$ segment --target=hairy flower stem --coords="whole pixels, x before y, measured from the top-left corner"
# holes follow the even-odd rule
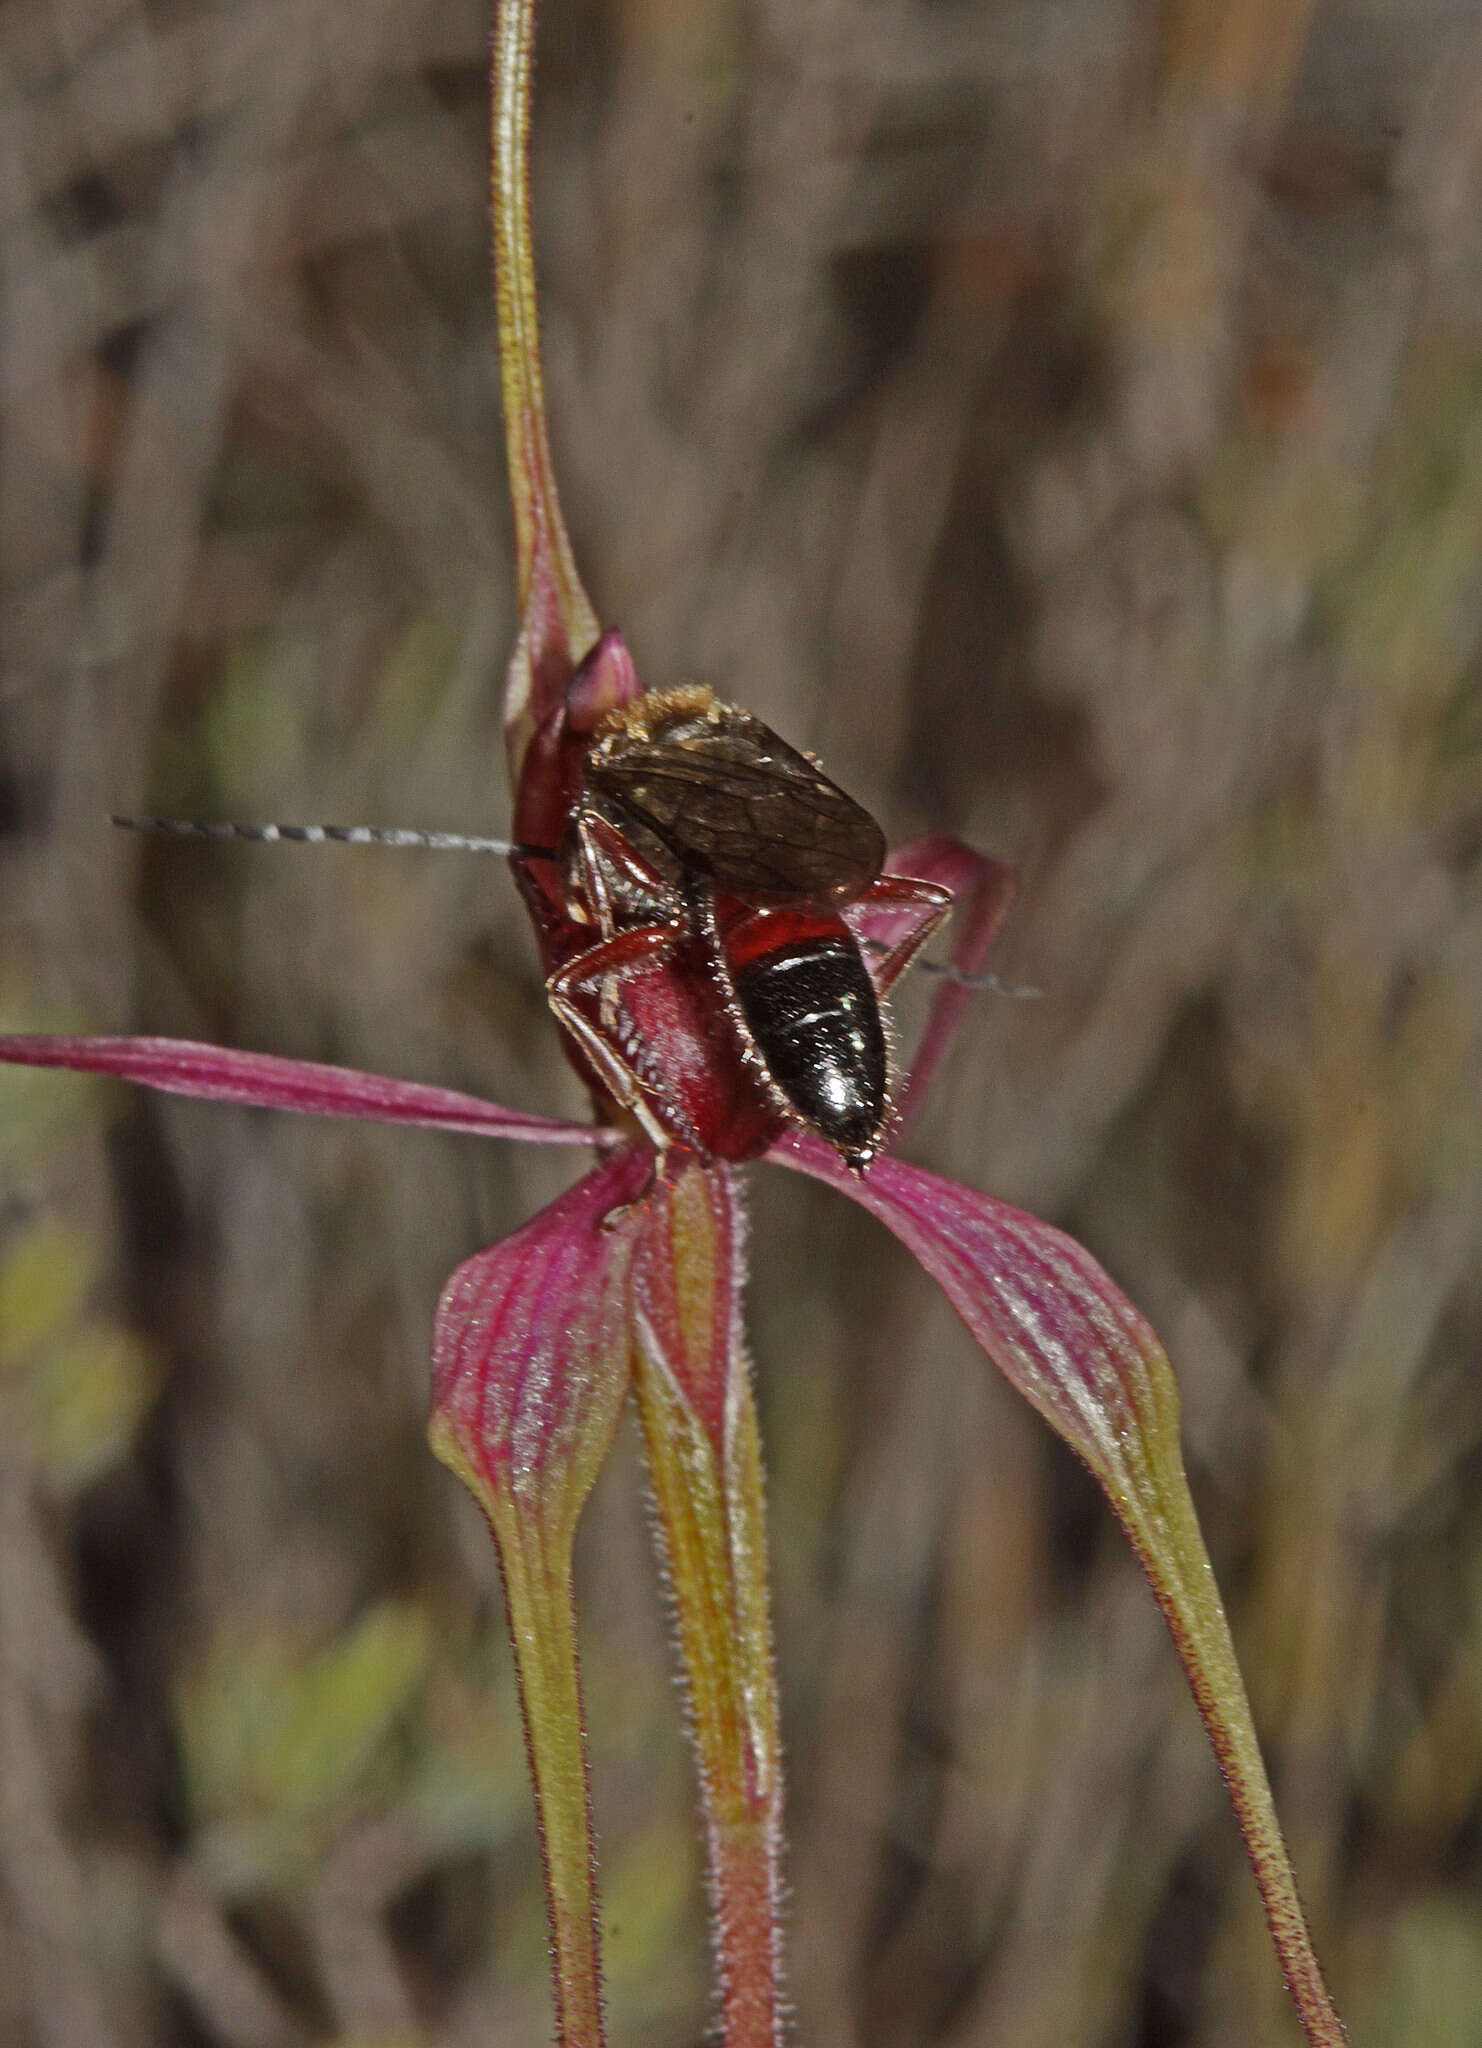
[[[725,2048],[774,2048],[782,2039],[779,1921],[782,1777],[766,1558],[764,1497],[759,1434],[739,1319],[743,1226],[738,1199],[728,1174],[692,1168],[655,1193],[653,1227],[635,1271],[635,1390],[673,1601],[704,1815],[714,1942],[716,1946]]]
[[[470,1488],[488,1518],[499,1557],[510,1640],[513,1649],[544,1870],[559,2044],[564,2048],[603,2048],[603,2031],[595,1856],[578,1657],[572,1567],[573,1516],[562,1515],[553,1525],[519,1511],[510,1492],[491,1482],[489,1470],[449,1412],[435,1408],[428,1435],[434,1453]]]
[[[501,1550],[510,1636],[515,1648],[530,1769],[535,1793],[546,1879],[558,2036],[563,2048],[601,2048],[603,2036],[594,1849],[591,1827],[569,1543],[564,1558],[543,1561],[532,1570],[520,1546],[507,1542]]]
[[[719,1469],[711,1443],[659,1367],[640,1359],[635,1386],[675,1611],[705,1822],[709,1886],[720,1985],[724,2048],[771,2048],[781,2040],[778,1926],[782,1785],[764,1557],[759,1449],[754,1406],[747,1386],[731,1419],[730,1472]]]

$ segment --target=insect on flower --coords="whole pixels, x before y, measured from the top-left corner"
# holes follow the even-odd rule
[[[883,872],[886,837],[868,812],[760,720],[696,684],[645,696],[620,634],[608,631],[573,675],[564,701],[531,746],[520,785],[513,842],[365,827],[205,824],[171,820],[115,820],[123,826],[202,836],[420,846],[506,852],[537,928],[551,1007],[563,1028],[568,1053],[607,1120],[636,1127],[661,1156],[673,1145],[713,1162],[758,1158],[788,1127],[817,1133],[861,1174],[880,1150],[890,1119],[890,1059],[880,1002],[949,913],[953,893],[941,883]],[[893,934],[867,966],[856,922],[885,912]]]
[[[551,1003],[576,1063],[603,1102],[638,1125],[660,1153],[675,1143],[709,1160],[756,1158],[789,1126],[817,1132],[859,1173],[879,1150],[889,1117],[888,1049],[879,1001],[948,913],[952,894],[936,882],[883,874],[885,835],[865,810],[761,721],[697,685],[644,697],[620,637],[607,633],[573,676],[564,704],[531,746],[517,804],[513,867],[539,933]],[[848,915],[888,909],[902,914],[903,930],[870,970]]]
[[[732,1163],[761,1158],[839,1189],[884,1224],[936,1282],[979,1348],[1096,1475],[1150,1578],[1227,1779],[1292,1995],[1310,2041],[1334,2048],[1344,2037],[1313,1953],[1179,1453],[1177,1386],[1156,1335],[1086,1251],[1056,1229],[992,1197],[890,1156],[886,1140],[908,1124],[981,974],[1013,887],[1006,868],[941,834],[887,856],[880,826],[819,768],[750,714],[693,685],[645,696],[621,636],[599,629],[571,554],[550,463],[538,350],[527,162],[534,0],[498,0],[494,38],[494,189],[500,354],[522,620],[505,687],[505,732],[515,797],[510,841],[365,827],[156,824],[189,835],[477,850],[505,855],[532,918],[564,1051],[593,1093],[595,1124],[549,1119],[424,1084],[184,1040],[0,1034],[0,1062],[112,1074],[176,1095],[595,1148],[600,1162],[513,1235],[464,1260],[446,1284],[433,1321],[431,1444],[484,1509],[499,1555],[544,1861],[558,2035],[564,2048],[603,2048],[596,1878],[572,1583],[574,1532],[631,1390],[639,1411],[695,1740],[726,2048],[774,2048],[783,2037],[780,1956],[782,1769],[767,1577],[761,1446],[743,1333],[746,1200]],[[881,1000],[947,915],[961,911],[942,988],[895,1104]]]

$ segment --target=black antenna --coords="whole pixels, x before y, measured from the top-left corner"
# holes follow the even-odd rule
[[[111,818],[113,826],[141,833],[216,840],[240,840],[268,844],[282,843],[367,845],[550,858],[554,850],[499,839],[460,834],[367,826],[271,824],[257,825],[156,818],[138,819],[116,815]]]

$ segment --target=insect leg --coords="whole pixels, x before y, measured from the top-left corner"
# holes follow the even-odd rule
[[[671,890],[648,862],[631,847],[620,831],[596,809],[584,804],[575,816],[577,863],[582,895],[604,943],[613,939],[621,930],[671,924],[678,911]],[[617,1028],[617,994],[615,980],[610,978],[600,987],[601,1027],[610,1033]]]
[[[904,875],[887,874],[877,877],[844,914],[847,923],[868,949],[880,944],[885,949],[867,962],[877,995],[885,996],[926,942],[933,936],[953,906],[953,891],[941,884]]]
[[[676,934],[671,926],[632,929],[601,941],[551,974],[545,986],[552,1011],[577,1044],[600,1083],[616,1104],[631,1114],[661,1155],[673,1140],[673,1134],[658,1121],[647,1098],[645,1082],[630,1051],[617,1040],[616,991],[622,976],[657,960],[672,949]],[[595,991],[599,997],[596,1017],[581,1000]]]
[[[577,860],[581,889],[603,939],[609,939],[623,929],[672,922],[678,908],[672,887],[601,812],[584,804],[575,817]]]

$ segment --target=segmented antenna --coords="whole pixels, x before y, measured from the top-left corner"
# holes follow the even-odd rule
[[[990,992],[1021,1000],[1039,999],[1044,992],[1036,986],[1008,983],[991,973],[970,973],[950,962],[919,960],[915,964],[924,972],[939,976],[970,990]]]
[[[486,837],[400,828],[322,824],[303,825],[274,823],[260,825],[158,818],[135,818],[114,814],[110,822],[116,827],[140,833],[220,841],[235,840],[269,844],[282,843],[368,845],[545,858],[555,858],[554,849]],[[971,974],[952,963],[918,959],[919,969],[975,991],[987,991],[1018,999],[1038,999],[1043,992],[1035,987],[1008,983],[991,973]],[[877,941],[865,940],[868,951],[883,952],[888,949]]]
[[[156,818],[138,819],[116,815],[110,820],[114,826],[141,833],[216,840],[242,840],[268,844],[281,843],[371,845],[504,855],[549,855],[551,850],[492,838],[450,833],[366,826],[273,824],[255,825]]]
[[[919,957],[912,963],[914,969],[952,982],[970,990],[994,993],[1022,1000],[1040,999],[1043,992],[1037,987],[1006,982],[990,972],[971,973],[951,962],[940,962]],[[862,942],[867,951],[880,956],[890,949],[881,941],[866,937]]]

